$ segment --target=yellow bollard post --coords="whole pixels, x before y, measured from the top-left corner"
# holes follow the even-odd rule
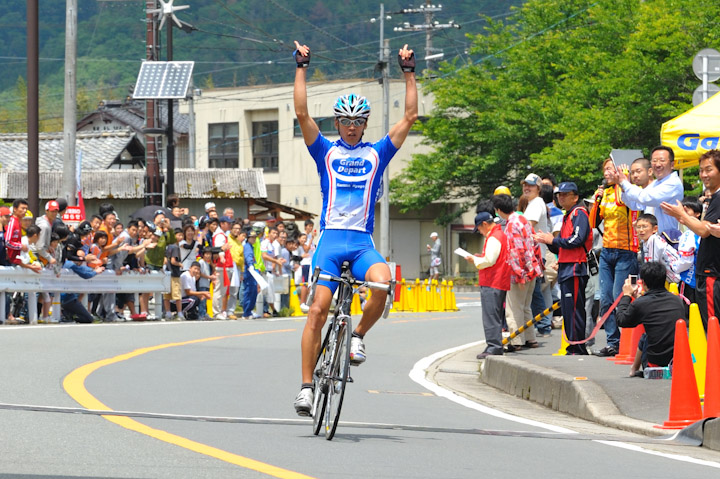
[[[689,316],[689,340],[690,350],[694,361],[693,365],[700,398],[704,398],[707,361],[707,340],[698,305],[694,303],[690,305]]]
[[[427,312],[425,298],[425,284],[418,279],[416,279],[416,287],[415,291],[416,295],[417,312],[422,313]]]
[[[405,302],[405,307],[406,307],[405,311],[410,312],[416,312],[416,293],[415,289],[416,286],[414,282],[408,282],[405,286],[403,294],[404,294],[406,299]]]
[[[427,279],[425,282],[426,308],[428,312],[432,312],[436,311],[435,300],[433,292],[433,284],[434,280]]]
[[[567,348],[569,344],[566,337],[564,329],[564,317],[563,319],[563,323],[561,329],[561,344],[559,350],[555,353],[551,354],[554,356],[562,356],[567,354]]]
[[[451,279],[448,283],[447,294],[446,311],[458,311],[456,303],[455,295],[454,290],[454,283]]]
[[[677,283],[670,283],[667,289],[668,289],[668,291],[675,295],[679,295],[679,292]]]
[[[292,317],[300,316],[304,316],[304,314],[301,310],[300,305],[299,292],[299,288],[296,286],[293,277],[290,280],[290,299],[289,306],[292,311]]]
[[[206,300],[206,306],[207,314],[210,318],[214,318],[214,314],[213,312],[212,301],[214,288],[214,284],[211,280],[210,283],[210,287],[209,291],[210,295],[210,299]]]
[[[443,279],[439,285],[439,295],[438,300],[439,306],[439,310],[444,312],[447,311],[446,305],[447,291],[447,281]]]

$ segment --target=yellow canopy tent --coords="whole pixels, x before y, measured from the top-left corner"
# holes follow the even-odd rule
[[[664,123],[661,130],[661,144],[672,148],[675,154],[675,169],[682,169],[696,165],[700,156],[707,151],[718,147],[720,135],[720,94],[716,94],[701,104]]]

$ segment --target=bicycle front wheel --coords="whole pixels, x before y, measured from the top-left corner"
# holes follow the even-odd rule
[[[321,349],[317,360],[313,376],[314,388],[313,419],[313,434],[318,435],[323,425],[327,401],[328,382],[326,376],[331,356],[331,352],[328,347],[330,336],[331,338],[331,328],[329,327],[322,343]]]
[[[326,377],[327,381],[327,402],[325,414],[325,435],[327,440],[331,440],[334,436],[338,424],[343,401],[346,384],[349,378],[350,362],[350,349],[352,328],[350,316],[343,315],[340,319],[338,326],[335,345],[336,345],[332,359],[330,370],[330,374]]]

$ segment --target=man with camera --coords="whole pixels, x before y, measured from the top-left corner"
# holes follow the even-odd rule
[[[585,300],[585,288],[588,278],[587,252],[592,249],[593,238],[587,211],[583,205],[576,184],[572,182],[562,182],[558,188],[558,203],[566,212],[563,218],[560,234],[556,238],[550,233],[539,232],[534,235],[534,239],[538,242],[547,244],[550,251],[558,255],[558,281],[561,291],[561,309],[565,334],[570,342],[583,340],[585,336],[586,319]],[[577,354],[588,355],[585,344],[572,344],[567,347],[567,355]]]
[[[642,264],[640,268],[640,286],[637,280],[637,276],[631,275],[626,279],[622,288],[623,297],[618,305],[616,312],[617,323],[621,327],[633,327],[643,324],[645,329],[645,334],[641,337],[635,359],[630,371],[630,376],[635,376],[641,368],[667,366],[673,357],[674,345],[675,322],[679,319],[686,319],[685,309],[681,298],[665,290],[666,268],[662,263],[653,261]]]

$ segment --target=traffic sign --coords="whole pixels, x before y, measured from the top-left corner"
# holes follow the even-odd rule
[[[693,60],[693,70],[697,78],[704,81],[704,74],[707,74],[707,81],[712,82],[720,79],[720,52],[711,48],[706,48],[697,53]]]

